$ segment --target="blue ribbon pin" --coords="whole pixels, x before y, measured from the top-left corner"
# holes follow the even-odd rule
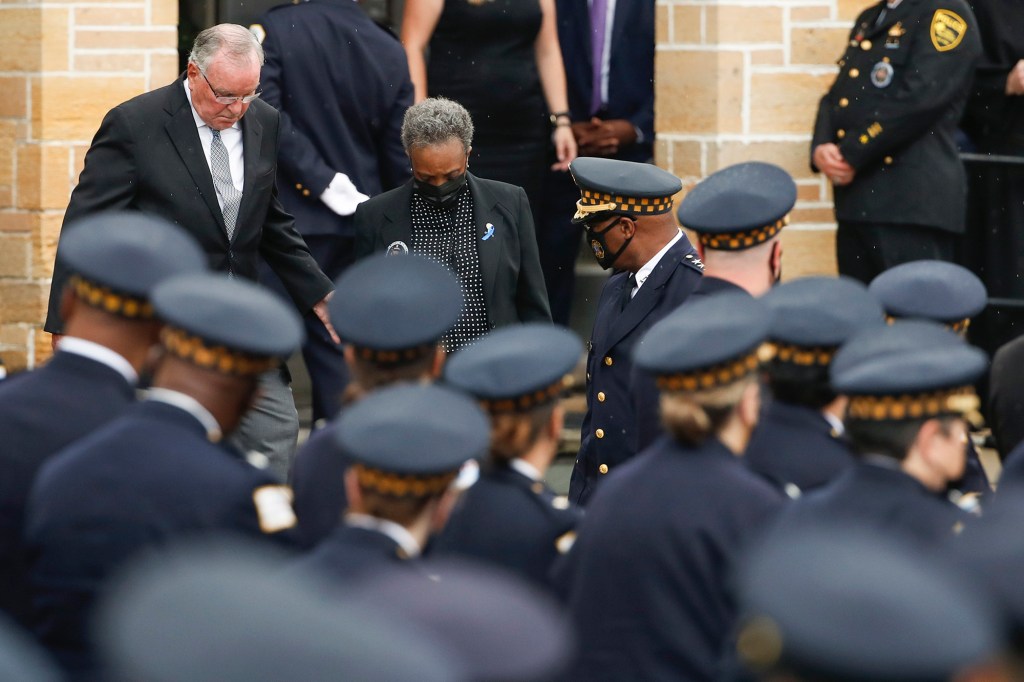
[[[493,223],[486,223],[486,231],[481,240],[485,241],[492,237],[494,234],[495,229]]]

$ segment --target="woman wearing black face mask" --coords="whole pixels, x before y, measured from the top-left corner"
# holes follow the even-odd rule
[[[432,258],[449,268],[458,277],[466,304],[458,320],[441,341],[448,352],[464,347],[494,328],[519,322],[551,320],[529,204],[522,188],[476,177],[467,171],[474,127],[467,111],[456,102],[438,98],[425,100],[408,109],[403,122],[402,141],[411,163],[413,178],[410,182],[361,204],[354,215],[357,232],[356,257],[362,257],[379,250],[391,255],[413,252]]]

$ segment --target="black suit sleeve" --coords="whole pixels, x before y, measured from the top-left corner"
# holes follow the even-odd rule
[[[528,322],[533,321],[548,322],[552,320],[545,282],[540,264],[539,253],[531,209],[525,191],[518,187],[518,213],[516,223],[519,232],[520,256],[520,270],[517,284],[516,299],[517,314],[520,322]]]
[[[136,177],[137,169],[134,161],[135,143],[130,128],[120,108],[113,108],[104,118],[85,157],[85,163],[65,214],[61,234],[81,218],[98,212],[124,210],[133,208],[138,182]],[[56,334],[63,333],[63,324],[59,312],[62,291],[70,275],[61,263],[59,243],[58,245],[44,330]]]

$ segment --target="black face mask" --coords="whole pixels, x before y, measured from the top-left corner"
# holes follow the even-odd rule
[[[440,208],[450,208],[455,205],[460,192],[467,182],[466,172],[461,175],[438,186],[413,178],[413,187],[418,194],[427,201]]]
[[[626,238],[622,245],[616,252],[609,254],[608,246],[605,240],[605,235],[613,228],[619,224],[617,220],[600,232],[588,230],[590,238],[590,244],[595,258],[597,262],[603,269],[607,270],[613,267],[614,263],[629,245],[633,238],[633,236]]]

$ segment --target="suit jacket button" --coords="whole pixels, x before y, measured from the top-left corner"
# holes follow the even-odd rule
[[[604,359],[604,364],[607,366],[612,366],[613,364],[613,360],[610,356],[606,356]]]
[[[846,131],[843,129],[838,129],[836,135],[839,140],[840,140],[844,139],[846,135]]]
[[[603,430],[604,429],[599,428],[595,430],[595,436],[599,439],[603,439],[603,438],[605,434]]]
[[[886,156],[884,159],[884,164],[887,165],[892,165],[893,161],[893,157],[891,156]]]
[[[608,465],[606,464],[601,464],[598,469],[599,473],[603,475],[608,473],[609,469]]]
[[[852,78],[856,78],[859,77],[860,73],[859,69],[855,68],[851,68],[849,72],[849,76]]]
[[[604,392],[598,392],[597,397],[598,401],[601,402],[605,402],[606,398],[606,396]]]
[[[849,102],[848,98],[843,97],[839,100],[838,104],[840,108],[844,108],[848,106]]]

